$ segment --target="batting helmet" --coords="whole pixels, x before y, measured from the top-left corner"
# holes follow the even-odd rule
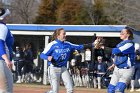
[[[10,13],[9,9],[0,8],[0,20],[3,20],[6,16],[10,14]]]

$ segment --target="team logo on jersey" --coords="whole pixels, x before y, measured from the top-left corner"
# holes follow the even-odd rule
[[[58,53],[65,53],[70,51],[70,49],[68,48],[64,49],[55,49],[55,52]]]

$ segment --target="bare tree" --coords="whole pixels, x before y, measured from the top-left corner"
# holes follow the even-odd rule
[[[109,19],[109,21],[113,21],[109,23],[112,24],[120,24],[135,25],[139,25],[140,23],[140,5],[139,7],[140,0],[81,0],[81,2],[85,2],[86,10],[88,14],[86,21],[87,19],[88,21],[82,23],[84,24],[107,24],[106,20],[104,20],[107,16],[107,19]],[[39,1],[42,1],[40,0],[10,0],[12,1],[11,5],[12,11],[12,16],[14,17],[11,21],[14,23],[33,23],[35,18],[36,15],[37,17],[37,11],[40,12],[43,10],[38,10]],[[57,8],[55,7],[54,7],[58,1],[64,1],[62,0],[50,0],[50,1],[52,4],[52,10],[54,10]],[[58,9],[61,7],[57,7]],[[102,22],[104,21],[104,23]],[[84,22],[84,19],[83,20]]]
[[[85,7],[88,13],[90,20],[91,18],[91,23],[95,25],[94,17],[93,6],[95,3],[92,2],[95,0],[83,0],[85,3]]]
[[[112,23],[112,21],[108,19],[106,15],[105,14],[104,8],[106,7],[105,0],[83,0],[85,3],[85,7],[88,13],[88,15],[91,21],[91,24],[98,25],[108,24]]]
[[[3,6],[2,0],[0,0],[0,7],[2,7],[2,4]]]
[[[99,20],[104,16],[100,17],[102,15],[106,16],[109,21],[110,24],[115,24],[124,25],[122,24],[129,25],[139,25],[140,23],[140,10],[139,10],[140,8],[139,3],[140,5],[140,0],[82,0],[86,2],[85,3],[86,9],[89,15],[90,19],[92,22],[92,24],[100,24],[99,21]],[[95,11],[99,11],[103,13],[96,14],[99,13]]]
[[[106,10],[106,15],[108,15],[112,20],[116,20],[118,23],[119,24],[135,25],[136,25],[140,24],[140,12],[139,7],[140,9],[139,3],[140,5],[140,0],[105,0],[107,5]]]
[[[15,23],[26,23],[27,24],[35,22],[34,21],[35,16],[37,15],[38,5],[38,1],[36,0],[12,0],[11,6],[12,10],[12,16],[14,17],[12,21]]]

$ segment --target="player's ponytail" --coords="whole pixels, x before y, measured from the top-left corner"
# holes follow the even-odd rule
[[[129,34],[129,40],[130,40],[134,39],[133,35],[133,31],[134,31],[136,30],[130,27],[125,27],[126,31],[127,29],[127,34]]]

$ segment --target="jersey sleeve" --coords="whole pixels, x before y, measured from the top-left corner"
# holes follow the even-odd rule
[[[73,44],[69,42],[65,42],[67,43],[71,46],[72,50],[80,50],[84,49],[84,45]]]
[[[3,56],[1,55],[6,54],[4,43],[4,41],[0,39],[0,56]]]
[[[7,37],[8,30],[6,26],[2,24],[0,24],[0,39],[4,41],[6,40],[6,35]]]
[[[133,46],[133,43],[126,43],[126,44],[118,48],[113,48],[112,53],[113,54],[117,54],[122,53],[126,54],[130,53],[132,53],[130,52],[134,50],[130,48]]]
[[[0,25],[0,56],[3,56],[1,55],[6,54],[5,48],[5,44],[4,46],[6,38],[8,31],[7,27],[5,25],[1,24]]]
[[[52,42],[50,43],[46,46],[44,50],[40,55],[41,58],[47,60],[48,58],[48,56],[50,56],[53,50],[53,47],[52,47],[54,44]]]

